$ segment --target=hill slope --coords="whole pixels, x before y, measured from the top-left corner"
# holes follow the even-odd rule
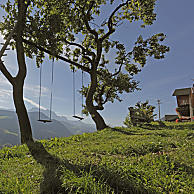
[[[155,124],[138,128],[124,128],[106,129],[102,131],[88,134],[77,135],[64,138],[54,138],[50,140],[42,140],[33,144],[18,146],[11,148],[3,148],[0,152],[0,193],[66,193],[99,193],[103,194],[108,193],[154,193],[190,193],[194,192],[192,182],[193,172],[193,164],[192,155],[194,150],[192,146],[194,134],[194,124],[189,123],[187,124],[168,125],[164,127]]]

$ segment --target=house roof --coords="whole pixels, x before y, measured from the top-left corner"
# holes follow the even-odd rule
[[[182,89],[175,89],[175,90],[172,96],[177,96],[186,95],[190,95],[191,89],[192,88],[184,88]]]
[[[164,120],[167,121],[175,121],[178,117],[178,115],[165,115],[165,116]]]

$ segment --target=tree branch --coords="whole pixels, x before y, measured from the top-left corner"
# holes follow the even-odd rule
[[[8,36],[8,39],[7,37],[6,41],[3,46],[0,52],[0,70],[3,74],[13,86],[13,83],[14,79],[5,66],[2,61],[1,58],[3,55],[6,49],[9,44],[11,39],[12,39],[14,33],[17,27],[17,24],[16,24],[13,29]]]
[[[111,75],[113,77],[119,74],[121,71],[123,64],[121,64],[118,71]]]
[[[119,9],[128,4],[129,0],[125,1],[127,2],[121,4],[117,7],[115,9],[110,16],[108,20],[108,27],[109,31],[102,37],[99,39],[102,41],[106,39],[108,37],[113,33],[115,32],[115,29],[113,27],[113,21],[112,20],[115,14]]]
[[[73,61],[59,55],[55,54],[54,54],[50,51],[40,46],[39,46],[32,42],[28,40],[24,39],[23,38],[23,42],[36,48],[39,49],[39,50],[44,52],[52,56],[68,63],[73,65],[74,66],[75,66],[86,72],[90,73],[91,69],[90,71],[90,68],[83,66]]]
[[[26,8],[28,8],[29,4],[30,6],[31,0],[27,0],[26,4]]]
[[[85,53],[93,57],[94,58],[95,57],[95,53],[90,51],[86,49],[81,45],[77,43],[67,41],[66,39],[61,40],[68,44],[72,46],[76,46],[82,49],[83,57],[87,59],[91,64],[92,60],[93,59],[90,59],[87,55],[86,57]]]
[[[102,104],[103,105],[108,102],[108,98],[110,97],[111,88],[110,88],[107,93],[106,98]]]
[[[97,105],[99,106],[94,106],[95,110],[103,110],[105,108],[102,106]]]
[[[4,44],[0,52],[0,60],[3,55],[6,49],[9,44],[11,39],[12,39],[14,33],[17,27],[17,24],[16,24],[13,29],[8,36],[5,43]]]
[[[0,58],[0,70],[10,83],[13,85],[14,81],[14,79],[7,69],[3,63],[3,62]]]
[[[103,105],[107,103],[111,93],[111,88],[109,89],[107,93],[106,98],[107,99],[103,100],[103,96],[102,98],[104,91],[105,85],[103,85],[102,90],[101,89],[99,96],[98,94],[98,99],[96,99],[96,103],[99,105],[95,106],[96,111],[97,110],[103,110],[104,109]]]
[[[83,8],[83,12],[82,10],[84,16],[83,19],[85,24],[88,31],[95,36],[96,43],[98,39],[98,34],[93,28],[92,30],[89,24],[90,11],[91,11],[93,6],[95,3],[95,1],[92,1],[90,6],[87,12],[87,15],[85,15],[84,10]]]
[[[104,104],[108,102],[108,99],[110,95],[111,89],[111,88],[108,90],[105,101],[102,96],[103,96],[106,84],[104,84],[101,89],[98,95],[99,102],[97,102],[99,107],[103,107]]]
[[[104,90],[106,85],[104,84],[101,89],[98,95],[98,96],[95,100],[98,105],[94,107],[97,109],[95,110],[103,110],[104,109],[103,105],[106,103],[107,103],[111,93],[109,92],[111,92],[111,88],[109,89],[107,93],[106,98],[107,99],[103,100],[103,97],[102,97],[104,93]]]
[[[24,80],[26,76],[27,70],[25,58],[25,53],[23,44],[22,40],[22,36],[23,38],[25,28],[26,20],[27,9],[30,4],[30,1],[26,2],[24,1],[26,0],[19,0],[18,3],[18,10],[17,23],[17,27],[16,32],[17,32],[14,38],[15,38],[16,44],[16,52],[18,64],[18,68],[19,68],[18,72],[16,76],[16,79],[20,81],[24,81]]]

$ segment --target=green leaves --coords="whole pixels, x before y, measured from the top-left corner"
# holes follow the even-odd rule
[[[134,107],[129,107],[129,113],[124,122],[125,125],[129,127],[132,125],[136,126],[134,125],[145,123],[149,123],[155,119],[153,118],[157,115],[155,114],[153,114],[155,107],[151,105],[149,105],[149,101],[148,100],[145,102],[137,102]]]
[[[71,1],[57,0],[33,0],[28,8],[23,38],[34,44],[24,44],[25,52],[28,57],[33,58],[36,54],[36,62],[38,67],[42,63],[45,57],[45,51],[51,55],[63,56],[69,62],[69,66],[75,65],[90,74],[90,83],[81,91],[87,99],[90,92],[90,99],[95,104],[91,105],[97,110],[103,110],[105,104],[116,100],[121,101],[120,94],[132,92],[139,90],[138,85],[139,82],[132,78],[141,71],[141,67],[145,66],[148,57],[153,57],[156,59],[162,59],[170,48],[160,43],[167,37],[162,33],[156,34],[149,38],[145,39],[140,35],[134,45],[128,45],[121,42],[117,39],[111,41],[111,35],[120,30],[120,25],[124,22],[129,22],[141,21],[140,25],[144,27],[148,25],[152,25],[156,18],[154,11],[156,0],[128,0],[124,1],[90,0],[75,0]],[[2,6],[7,12],[5,19],[1,24],[2,28],[2,34],[6,36],[13,27],[16,20],[18,11],[16,5],[17,1],[13,2],[9,0]],[[106,5],[109,9],[108,18],[103,18],[102,7]],[[85,107],[85,113],[88,113],[87,107]],[[115,54],[110,57],[110,52]],[[98,22],[104,20],[102,24]],[[11,44],[14,48],[15,43]],[[128,47],[132,48],[129,51]]]
[[[146,27],[144,26],[153,24],[153,21],[156,20],[156,14],[154,13],[155,1],[157,0],[130,0],[132,1],[127,1],[126,5],[122,7],[122,9],[119,14],[120,16],[121,14],[121,19],[125,19],[131,22],[140,20],[143,22],[142,27]]]
[[[135,47],[134,47],[132,52],[133,56],[133,60],[138,63],[139,63],[143,68],[146,63],[148,55],[149,56],[154,56],[155,59],[160,59],[164,58],[165,53],[168,52],[169,52],[169,47],[164,45],[161,45],[160,42],[164,41],[166,37],[163,33],[158,33],[160,34],[153,35],[152,37],[145,40],[144,41],[141,35],[140,35],[135,43]]]

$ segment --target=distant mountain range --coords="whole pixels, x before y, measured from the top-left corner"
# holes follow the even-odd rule
[[[30,120],[32,128],[33,133],[33,137],[36,139],[48,139],[52,137],[67,137],[76,134],[81,134],[85,132],[87,133],[89,132],[93,132],[95,131],[95,127],[94,125],[85,123],[81,121],[75,121],[69,120],[65,117],[63,116],[59,116],[54,112],[52,112],[52,122],[47,123],[43,123],[38,121],[38,113],[37,109],[31,109],[28,113]],[[20,143],[20,140],[19,127],[16,113],[14,111],[6,110],[0,110],[0,148],[5,145],[15,145]],[[49,119],[48,114],[49,116],[49,111],[47,110],[41,112],[41,119]]]

